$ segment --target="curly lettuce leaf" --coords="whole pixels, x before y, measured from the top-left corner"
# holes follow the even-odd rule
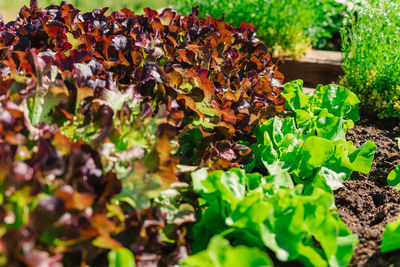
[[[359,120],[358,109],[359,101],[355,95],[345,88],[336,85],[318,86],[312,97],[303,93],[301,79],[284,85],[285,91],[281,94],[287,99],[286,108],[293,111],[293,117],[280,118],[276,117],[265,122],[253,130],[257,140],[251,147],[255,157],[245,166],[246,171],[259,170],[266,170],[270,176],[278,176],[288,180],[292,179],[295,184],[304,184],[307,192],[313,191],[313,187],[319,187],[330,191],[339,188],[344,181],[348,179],[353,171],[368,173],[371,167],[376,147],[374,143],[369,141],[357,148],[350,142],[346,141],[346,131],[354,126],[353,120]],[[319,181],[314,182],[315,178]]]
[[[238,246],[234,247],[230,246],[229,241],[219,235],[212,238],[206,250],[194,255],[188,257],[180,262],[180,267],[212,267],[216,266],[225,267],[257,267],[262,266],[264,267],[273,266],[273,263],[266,253],[258,249],[244,246]]]
[[[358,107],[360,102],[355,94],[343,87],[332,84],[324,86],[319,85],[311,97],[303,93],[303,83],[300,79],[285,84],[282,95],[286,100],[286,108],[294,112],[296,120],[296,125],[305,133],[312,134],[316,131],[320,137],[326,138],[330,140],[345,139],[346,130],[354,127],[353,121],[359,120]]]
[[[294,118],[283,118],[276,117],[262,124],[256,132],[257,143],[251,146],[252,150],[255,151],[255,156],[251,162],[246,166],[246,171],[252,171],[255,167],[260,168],[265,168],[270,176],[274,176],[278,175],[292,178],[295,183],[308,183],[317,176],[323,177],[327,185],[333,190],[339,188],[344,181],[348,179],[353,171],[357,171],[366,173],[370,170],[372,163],[376,146],[373,142],[367,142],[356,149],[351,142],[343,140],[331,140],[318,136],[306,134],[296,127]]]

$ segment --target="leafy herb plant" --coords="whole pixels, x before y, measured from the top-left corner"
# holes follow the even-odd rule
[[[400,1],[376,0],[371,0],[368,4],[364,5],[362,9],[351,15],[347,20],[342,32],[342,49],[344,56],[344,60],[343,67],[345,75],[340,83],[345,86],[357,94],[363,106],[376,112],[381,117],[386,117],[391,116],[400,117],[400,19],[399,15],[400,9]]]
[[[400,234],[400,218],[397,219],[399,220],[386,224],[384,233],[382,237],[381,250],[382,252],[386,252],[395,250],[400,249],[400,244],[399,240]]]

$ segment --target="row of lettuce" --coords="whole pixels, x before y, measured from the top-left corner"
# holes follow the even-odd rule
[[[301,81],[285,84],[283,95],[287,101],[288,110],[294,112],[285,118],[274,117],[253,130],[258,140],[252,147],[256,157],[242,169],[232,169],[228,171],[216,171],[208,174],[204,168],[192,174],[194,191],[200,194],[198,220],[193,229],[193,252],[204,250],[209,243],[206,251],[190,257],[183,261],[183,266],[202,266],[204,258],[209,257],[209,266],[227,266],[232,263],[225,250],[214,258],[211,254],[216,254],[215,245],[222,241],[221,237],[228,239],[232,245],[244,245],[272,251],[276,259],[284,262],[296,260],[306,266],[345,266],[351,261],[353,249],[358,242],[357,237],[350,232],[334,210],[333,190],[339,188],[344,180],[348,179],[353,171],[369,172],[376,147],[371,141],[357,148],[345,139],[346,130],[353,126],[353,120],[358,118],[358,98],[345,88],[333,85],[319,86],[313,96],[307,96],[302,91]],[[263,266],[257,264],[266,258],[254,257],[257,262],[248,261],[247,264],[238,261],[236,266]]]
[[[356,93],[361,102],[362,106],[371,109],[382,117],[400,117],[400,101],[399,97],[400,79],[399,59],[400,35],[400,20],[398,14],[400,10],[400,0],[347,0],[343,1],[333,0],[287,0],[283,1],[275,0],[235,0],[231,1],[177,0],[166,0],[136,1],[128,0],[111,2],[103,0],[103,2],[89,0],[85,1],[72,0],[77,8],[88,10],[95,8],[100,4],[111,5],[112,10],[129,7],[140,13],[144,5],[156,8],[163,8],[169,6],[184,14],[190,14],[194,5],[199,7],[199,16],[224,17],[225,21],[238,28],[242,22],[250,23],[257,28],[257,35],[269,48],[271,53],[277,57],[289,55],[295,58],[301,58],[310,47],[311,42],[316,49],[328,49],[334,46],[336,50],[341,50],[344,56],[343,69],[345,74],[338,83]],[[49,0],[38,0],[39,5],[43,7],[53,2]]]
[[[267,47],[256,37],[254,26],[243,22],[238,29],[212,17],[198,18],[196,9],[187,17],[170,10],[160,12],[147,8],[140,17],[127,9],[105,16],[106,8],[83,13],[68,4],[40,9],[34,3],[30,7],[22,8],[16,21],[6,24],[0,22],[0,245],[0,265],[44,266],[58,263],[67,266],[129,266],[150,264],[164,266],[178,264],[186,266],[268,266],[278,262],[299,262],[307,266],[345,266],[350,262],[357,239],[341,221],[334,207],[333,193],[354,171],[369,172],[376,147],[371,141],[357,148],[345,139],[346,133],[358,118],[359,101],[354,93],[337,85],[319,86],[311,97],[303,93],[301,80],[282,85],[283,77],[272,63]]]

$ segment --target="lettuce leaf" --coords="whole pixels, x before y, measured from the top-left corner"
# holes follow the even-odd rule
[[[273,252],[278,260],[285,262],[296,260],[308,266],[346,266],[351,260],[353,249],[357,242],[356,236],[351,233],[335,212],[330,210],[334,207],[333,195],[317,187],[310,195],[303,195],[302,185],[287,187],[285,182],[280,183],[278,179],[272,181],[270,177],[264,177],[259,174],[246,174],[244,170],[232,169],[226,172],[215,171],[208,175],[203,169],[192,173],[193,183],[197,185],[194,189],[201,197],[198,202],[203,204],[199,212],[199,221],[194,227],[193,231],[194,237],[193,252],[198,252],[204,250],[212,237],[219,234],[230,240],[233,245],[241,245],[252,246],[263,249],[267,248]]]
[[[265,267],[274,265],[266,253],[256,248],[252,248],[244,246],[239,246],[233,247],[229,245],[229,241],[218,235],[216,236],[212,238],[206,250],[194,255],[192,255],[180,262],[180,267],[212,267],[216,266],[225,267],[257,267],[261,266]]]
[[[385,226],[385,230],[382,237],[381,250],[382,252],[386,252],[394,250],[400,249],[400,218],[398,218],[398,220],[394,222],[389,223]]]

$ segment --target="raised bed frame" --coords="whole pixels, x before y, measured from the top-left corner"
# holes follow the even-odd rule
[[[277,58],[273,59],[276,63],[280,72],[285,73],[285,82],[287,82],[298,79],[302,79],[304,82],[304,87],[314,88],[319,84],[329,84],[338,81],[340,76],[344,75],[342,68],[342,57],[341,52],[318,50],[310,50],[304,57],[298,60],[294,60],[290,57]]]

